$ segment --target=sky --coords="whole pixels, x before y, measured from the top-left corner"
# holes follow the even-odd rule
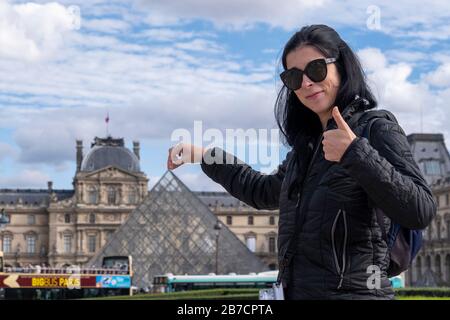
[[[215,129],[224,133],[226,129],[276,129],[273,111],[274,103],[281,84],[278,75],[282,68],[279,61],[284,44],[302,26],[313,24],[326,24],[334,28],[358,55],[381,108],[392,111],[406,133],[443,133],[446,143],[450,143],[450,39],[450,4],[446,1],[409,1],[253,0],[160,0],[24,1],[0,0],[0,188],[45,189],[49,180],[56,189],[71,189],[76,165],[76,139],[83,140],[86,155],[95,136],[105,137],[107,133],[105,118],[109,114],[108,132],[114,137],[124,138],[127,147],[132,149],[132,141],[137,140],[141,143],[141,169],[148,175],[150,188],[165,173],[168,149],[177,142],[170,139],[174,130],[183,128],[193,133],[194,121],[202,121],[203,129]],[[174,171],[193,191],[224,190],[204,175],[198,165],[184,165]],[[252,167],[265,173],[273,171],[278,163],[267,166],[255,163]],[[287,151],[287,147],[278,142],[274,144],[281,162]],[[245,146],[256,141],[240,141]]]

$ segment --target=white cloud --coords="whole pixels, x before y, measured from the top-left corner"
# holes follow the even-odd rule
[[[67,35],[58,59],[34,62],[0,59],[0,102],[3,106],[0,110],[0,127],[14,130],[14,139],[20,149],[18,160],[25,163],[46,163],[64,169],[64,162],[73,161],[74,141],[79,138],[89,142],[96,135],[103,136],[105,131],[103,119],[108,108],[111,115],[111,130],[114,135],[128,137],[169,139],[172,130],[179,128],[192,128],[194,120],[204,120],[205,126],[221,128],[248,127],[264,128],[273,125],[272,111],[275,88],[266,82],[273,76],[268,74],[266,65],[256,65],[248,61],[235,61],[228,57],[225,50],[222,55],[205,57],[202,53],[206,50],[216,52],[222,47],[213,41],[214,35],[209,33],[182,33],[181,38],[193,41],[170,43],[163,45],[137,44],[121,40],[114,34],[100,36],[81,32]],[[169,32],[162,32],[166,38],[175,36]],[[196,50],[201,56],[194,56],[191,50]],[[236,113],[240,115],[239,120],[235,118]],[[203,34],[207,39],[199,38]]]
[[[83,28],[87,29],[91,31],[95,31],[110,34],[125,32],[131,28],[129,24],[122,20],[116,19],[83,19]]]
[[[4,175],[0,176],[0,186],[8,186],[8,188],[39,188],[43,189],[47,187],[47,182],[52,180],[50,178],[47,174],[35,169],[25,169],[18,173],[15,172],[14,176],[6,176]]]
[[[19,161],[30,163],[50,163],[56,165],[73,160],[74,140],[80,138],[88,142],[95,136],[105,136],[105,128],[104,117],[109,109],[110,119],[110,131],[114,136],[134,137],[141,139],[151,139],[160,138],[169,140],[172,131],[178,128],[185,128],[192,131],[195,120],[202,120],[205,128],[218,128],[222,130],[226,128],[270,128],[274,126],[272,110],[275,91],[266,86],[247,85],[241,84],[238,91],[239,84],[225,84],[223,89],[217,82],[215,91],[209,90],[200,93],[195,86],[190,90],[182,89],[180,93],[175,95],[164,95],[150,94],[146,97],[129,97],[125,104],[107,108],[103,106],[70,107],[72,106],[32,108],[34,107],[11,107],[0,109],[0,127],[15,129],[14,139],[20,149]],[[197,77],[190,77],[184,81],[191,80],[200,84],[206,80]],[[163,88],[161,92],[167,92],[169,88]],[[236,114],[241,115],[236,119]]]
[[[215,33],[167,27],[143,29],[136,33],[127,34],[136,25],[145,26],[145,15],[162,25],[171,24],[182,26],[181,22],[199,18],[213,22],[216,26],[231,29],[248,28],[262,22],[274,27],[290,29],[313,22],[317,23],[317,11],[323,21],[336,27],[347,26],[365,29],[367,2],[342,2],[338,5],[330,1],[289,1],[277,3],[272,1],[174,1],[169,2],[155,1],[138,4],[134,11],[123,5],[98,1],[91,2],[75,1],[89,17],[79,32],[69,32],[70,28],[62,28],[67,7],[58,4],[20,5],[0,4],[0,27],[16,37],[0,40],[0,127],[14,130],[14,138],[21,151],[17,153],[19,161],[29,164],[38,163],[51,164],[55,169],[63,171],[67,163],[74,161],[75,139],[91,141],[94,136],[105,135],[104,115],[109,108],[111,118],[110,130],[113,135],[141,139],[159,138],[168,140],[173,129],[180,128],[192,129],[194,120],[203,120],[204,128],[273,128],[275,124],[272,111],[277,89],[272,81],[277,67],[265,61],[256,63],[229,54]],[[421,106],[424,113],[424,131],[448,133],[446,124],[450,121],[445,102],[450,99],[450,93],[445,63],[450,60],[445,54],[433,58],[442,62],[440,67],[415,82],[410,79],[415,67],[424,59],[424,54],[406,50],[384,53],[374,47],[359,52],[382,106],[394,111],[408,133],[420,131],[418,116]],[[411,37],[405,31],[413,20],[410,8],[404,8],[405,15],[400,13],[401,25],[393,20],[400,11],[399,5],[380,2],[382,16],[380,32],[392,32],[393,36]],[[202,178],[202,173],[186,172],[183,177],[194,190],[213,190],[215,184]],[[417,13],[418,21],[423,22],[423,30],[432,29],[434,23],[430,17],[430,12],[437,12],[438,18],[446,15],[437,3],[432,2],[427,10]],[[33,9],[37,18],[24,21],[25,13],[16,13],[18,5]],[[37,22],[44,15],[47,22],[42,25]],[[110,13],[114,18],[104,18],[101,13]],[[273,54],[273,49],[267,48],[265,52]],[[438,90],[432,90],[431,86],[439,85]],[[85,30],[105,33],[99,35]],[[68,5],[71,1],[59,1]]]
[[[434,86],[443,88],[448,87],[450,87],[450,62],[446,63],[444,63],[440,65],[437,69],[431,72],[425,76],[425,80],[429,83]]]
[[[16,150],[12,145],[1,142],[0,143],[0,161],[7,158],[14,158],[16,155]]]
[[[224,52],[223,47],[219,45],[212,41],[210,41],[203,39],[195,39],[189,42],[180,42],[175,44],[175,47],[178,48],[186,50],[195,51],[200,51],[204,53],[207,52],[215,53]]]
[[[374,48],[367,48],[357,52],[368,75],[370,85],[377,97],[380,107],[390,110],[394,113],[407,134],[424,132],[431,133],[444,133],[448,141],[450,132],[447,128],[450,120],[450,116],[446,102],[450,95],[450,89],[434,90],[430,89],[430,80],[433,77],[426,77],[420,81],[416,82],[412,82],[410,78],[413,68],[410,64],[402,62],[398,63],[391,63],[386,56],[380,49]]]
[[[428,89],[426,85],[422,83],[412,83],[409,79],[413,69],[409,64],[401,62],[394,64],[388,64],[387,59],[380,49],[374,48],[368,48],[358,51],[358,53],[363,65],[366,70],[373,89],[382,104],[387,103],[400,112],[415,112],[419,110],[419,106],[425,104],[428,97]]]
[[[389,59],[395,62],[405,62],[412,63],[416,64],[422,62],[420,61],[425,60],[428,58],[428,54],[421,52],[416,51],[400,50],[396,49],[398,50],[390,50],[386,51],[386,55],[390,58]]]
[[[385,56],[381,51],[380,49],[376,48],[364,48],[366,49],[359,50],[358,53],[359,58],[360,58],[364,68],[370,71],[377,71],[378,69],[382,69],[386,67],[387,61],[387,60]]]
[[[324,0],[320,1],[306,0],[287,0],[280,2],[269,0],[251,0],[247,1],[233,0],[218,0],[214,1],[202,0],[175,0],[169,1],[135,0],[136,7],[148,13],[148,23],[158,25],[178,25],[198,19],[212,22],[216,27],[228,29],[249,29],[262,22],[272,27],[279,27],[289,30],[297,29],[301,26],[309,24],[325,23],[336,27],[354,27],[369,31],[367,25],[374,13],[367,9],[375,5],[380,14],[380,29],[376,30],[396,37],[428,39],[432,41],[449,39],[450,33],[450,27],[448,23],[450,15],[446,1],[434,0],[424,2],[420,0],[403,0],[399,1],[379,0],[375,3],[371,0],[357,1],[346,0],[338,1]]]
[[[35,61],[56,53],[64,39],[64,35],[75,27],[76,18],[70,8],[65,7],[55,2],[46,4],[29,3],[12,5],[7,0],[0,0],[0,57]]]
[[[196,36],[198,33],[191,32],[187,32],[183,30],[178,30],[167,28],[151,28],[144,31],[139,32],[132,35],[131,36],[138,38],[146,38],[150,40],[159,41],[176,41],[186,39],[190,39]]]
[[[297,26],[304,16],[306,11],[321,7],[330,1],[322,0],[289,0],[279,3],[268,0],[254,0],[242,2],[238,0],[218,1],[193,0],[189,1],[176,0],[169,2],[139,0],[135,2],[138,8],[143,8],[148,14],[147,20],[150,24],[157,25],[174,25],[183,23],[198,19],[202,19],[213,22],[216,26],[221,28],[242,29],[251,28],[254,24],[263,22],[273,26],[279,26],[291,28]]]
[[[280,2],[269,0],[249,0],[245,1],[235,0],[177,0],[165,1],[143,0],[134,0],[128,3],[116,1],[97,0],[93,1],[71,0],[59,0],[58,2],[67,5],[75,4],[94,17],[101,17],[106,14],[112,16],[121,16],[123,20],[130,24],[134,24],[137,20],[155,26],[181,26],[185,23],[195,20],[209,21],[219,28],[235,30],[243,30],[252,28],[261,23],[266,24],[271,27],[280,27],[290,31],[309,24],[325,23],[336,28],[345,27],[357,28],[369,31],[367,23],[371,18],[371,13],[367,9],[374,6],[379,9],[380,17],[380,29],[375,30],[395,37],[408,39],[409,43],[421,40],[423,45],[430,45],[438,41],[447,40],[450,35],[450,27],[448,23],[450,16],[447,2],[440,0],[430,0],[425,3],[420,0],[379,0],[375,2],[371,0],[354,1],[350,0],[335,1],[329,0],[287,0]],[[39,3],[46,3],[48,0],[34,0]]]

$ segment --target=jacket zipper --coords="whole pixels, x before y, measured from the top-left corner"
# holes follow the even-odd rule
[[[309,172],[311,168],[316,155],[321,143],[323,137],[323,133],[321,133],[320,137],[319,135],[319,140],[316,146],[306,172],[305,173],[305,179],[304,179],[301,187],[298,192],[298,197],[296,205],[296,213],[298,216],[297,209],[298,211],[300,205],[301,195],[303,188],[305,182],[308,177]],[[280,266],[280,269],[277,280],[277,284],[280,284],[284,273],[286,268],[289,264],[292,257],[286,258],[286,255],[289,248],[288,248],[285,253],[282,262],[283,266]],[[299,223],[296,218],[295,223]],[[288,247],[291,246],[289,242]]]
[[[308,165],[308,167],[305,173],[305,177],[303,180],[303,181],[302,185],[297,194],[298,198],[296,205],[297,210],[298,209],[300,204],[301,194],[304,184],[305,183],[307,179],[314,160],[316,156],[317,152],[319,148],[323,137],[323,132],[319,137],[318,142],[313,153],[313,155]]]
[[[336,270],[339,275],[340,279],[337,289],[341,289],[342,285],[346,268],[346,254],[347,244],[348,232],[347,219],[345,210],[340,209],[337,214],[333,222],[331,233],[331,237],[333,254]],[[337,223],[341,214],[343,218],[344,224],[344,240],[342,250],[342,268],[341,268],[337,254],[335,239],[335,232]]]

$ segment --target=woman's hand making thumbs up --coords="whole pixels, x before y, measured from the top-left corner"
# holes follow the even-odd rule
[[[337,125],[337,129],[325,131],[323,134],[323,138],[322,142],[323,146],[324,156],[326,160],[331,161],[339,162],[341,158],[349,146],[356,137],[356,136],[348,125],[342,117],[339,111],[338,107],[335,106],[332,111],[332,115]]]

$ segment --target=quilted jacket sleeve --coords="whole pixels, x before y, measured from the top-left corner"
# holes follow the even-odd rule
[[[287,160],[291,153],[289,153],[286,159],[278,167],[277,171],[271,175],[263,174],[255,170],[237,158],[221,149],[216,147],[208,150],[205,154],[201,166],[202,169],[211,179],[220,184],[233,196],[253,207],[257,209],[266,209],[273,210],[279,208],[279,198],[281,187],[285,174]],[[213,163],[212,159],[224,159],[220,160]]]
[[[386,119],[375,121],[371,131],[372,146],[365,137],[357,137],[350,145],[342,157],[340,163],[367,193],[373,202],[390,218],[404,227],[411,229],[422,229],[428,226],[436,213],[436,204],[431,191],[413,158],[410,147],[404,132],[399,125]]]

